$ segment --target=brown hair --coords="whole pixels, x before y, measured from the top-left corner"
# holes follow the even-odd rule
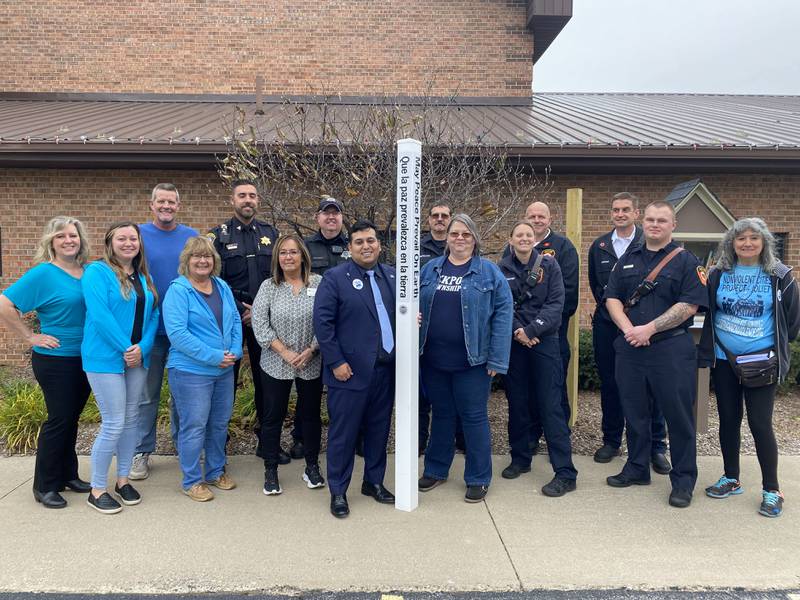
[[[146,281],[147,286],[153,294],[154,298],[154,306],[158,301],[158,294],[150,276],[145,257],[145,249],[140,230],[138,225],[131,221],[121,221],[111,225],[106,232],[104,238],[104,261],[115,273],[120,283],[120,290],[124,298],[128,299],[133,288],[129,279],[122,266],[114,255],[113,250],[112,241],[116,232],[121,228],[130,227],[135,230],[139,239],[139,253],[133,258],[132,263],[134,270],[144,276]]]
[[[272,274],[273,280],[276,284],[280,284],[285,281],[285,277],[279,261],[279,253],[284,243],[290,240],[295,241],[300,252],[301,260],[301,275],[304,285],[309,285],[311,269],[311,260],[310,255],[301,237],[295,233],[290,233],[280,236],[276,242],[273,250],[272,267]]]

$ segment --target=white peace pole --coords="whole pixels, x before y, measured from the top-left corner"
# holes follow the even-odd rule
[[[397,212],[396,263],[397,274],[396,297],[396,373],[395,402],[395,506],[398,510],[413,511],[418,505],[418,420],[419,334],[417,320],[419,309],[419,286],[421,187],[421,142],[411,139],[404,139],[397,142]]]

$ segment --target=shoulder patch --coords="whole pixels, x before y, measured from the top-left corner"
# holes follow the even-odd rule
[[[697,266],[696,271],[698,278],[703,286],[707,286],[708,274],[707,269],[702,266]]]
[[[542,250],[541,249],[541,253],[546,256],[556,257],[555,256],[555,250],[551,248],[546,248]]]
[[[212,231],[208,231],[210,232],[206,233],[206,237],[212,240],[212,241],[216,239],[216,236],[214,232]]]

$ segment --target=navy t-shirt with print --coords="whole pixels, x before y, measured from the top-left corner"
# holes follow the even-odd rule
[[[471,261],[461,265],[455,265],[445,259],[434,295],[423,356],[424,361],[432,367],[446,371],[459,371],[470,367],[466,351],[461,302],[461,289],[463,277],[468,273]]]

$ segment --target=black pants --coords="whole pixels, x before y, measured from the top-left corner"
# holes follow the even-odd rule
[[[259,436],[260,428],[264,415],[263,416],[264,395],[262,378],[263,372],[260,366],[261,348],[256,339],[252,327],[243,324],[242,327],[244,340],[246,344],[251,368],[254,390],[254,402],[257,416],[256,435]],[[241,359],[234,364],[234,385],[238,387],[241,364]],[[260,447],[257,455],[261,456]]]
[[[562,322],[558,332],[559,348],[562,364],[562,374],[561,407],[564,419],[569,431],[569,421],[571,417],[571,410],[567,390],[567,377],[569,365],[571,357],[571,351],[568,339],[568,328],[571,317],[562,314]],[[543,434],[543,428],[542,419],[537,406],[533,406],[531,410],[531,415],[530,442],[537,445]]]
[[[265,403],[262,410],[264,420],[261,427],[261,445],[265,467],[277,467],[280,448],[281,433],[288,408],[290,392],[294,380],[297,392],[296,412],[302,423],[302,438],[306,464],[317,464],[320,450],[321,426],[321,419],[320,415],[322,388],[321,376],[311,380],[305,380],[298,378],[291,380],[276,379],[262,372]]]
[[[561,394],[563,366],[557,335],[542,337],[539,344],[529,348],[512,341],[508,372],[504,377],[509,413],[508,430],[512,463],[528,468],[533,460],[529,444],[530,414],[536,409],[542,421],[551,465],[556,475],[565,479],[576,480],[577,472],[572,462],[570,432],[564,418]]]
[[[63,357],[40,354],[35,351],[32,354],[32,365],[34,374],[43,392],[48,415],[39,433],[35,466],[34,488],[41,492],[58,491],[62,490],[65,482],[78,478],[78,461],[75,449],[78,427],[78,420],[90,393],[90,387],[82,366],[81,357]]]
[[[777,444],[772,424],[773,407],[777,384],[754,388],[748,388],[741,385],[735,375],[728,361],[717,359],[716,366],[712,369],[712,373],[719,417],[719,439],[724,462],[725,476],[734,479],[739,479],[740,469],[740,436],[744,405],[746,405],[748,424],[754,439],[758,460],[761,468],[763,489],[769,491],[779,491],[777,474],[778,454]]]
[[[601,427],[603,435],[603,444],[616,448],[620,448],[625,424],[618,388],[615,377],[616,353],[614,342],[619,334],[619,330],[612,321],[596,314],[592,325],[594,355],[596,367],[601,380],[601,402],[602,416]],[[666,442],[666,426],[664,417],[657,403],[652,402],[651,441],[651,454],[665,454],[667,449]]]

